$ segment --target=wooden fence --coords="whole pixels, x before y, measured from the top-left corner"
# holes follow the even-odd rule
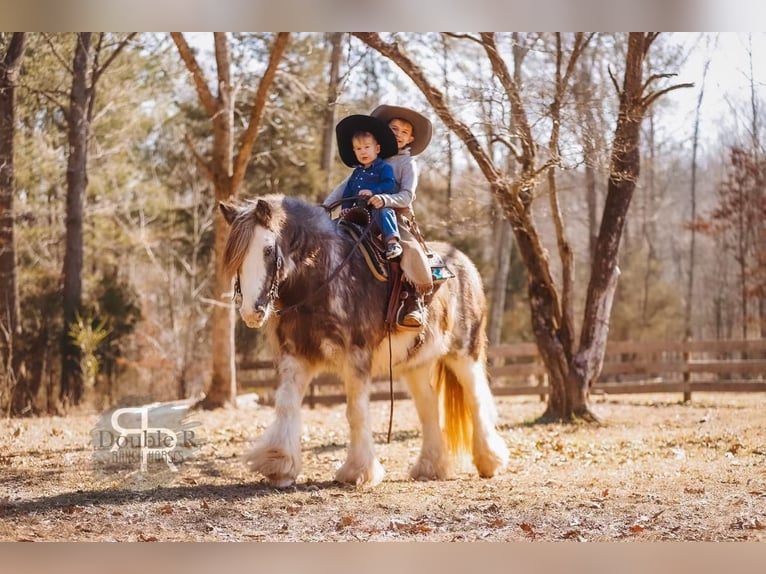
[[[766,339],[753,340],[662,342],[613,342],[608,344],[601,376],[592,389],[592,394],[682,393],[684,400],[690,400],[693,392],[766,392]],[[538,395],[545,397],[548,391],[546,372],[538,354],[536,345],[532,343],[519,343],[492,347],[488,350],[489,370],[493,395]],[[272,404],[277,381],[273,362],[269,360],[239,361],[239,375],[241,392],[257,392],[263,404]],[[345,400],[342,387],[336,377],[319,377],[312,383],[305,399],[308,405],[341,403]],[[371,400],[390,399],[389,380],[375,380]],[[399,399],[410,397],[402,381],[395,380],[393,384],[394,398]]]

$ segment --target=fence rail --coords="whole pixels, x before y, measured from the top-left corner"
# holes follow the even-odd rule
[[[690,400],[693,392],[766,392],[766,339],[717,341],[707,340],[660,342],[612,342],[608,344],[600,378],[592,388],[592,394],[683,393],[684,400]],[[547,375],[535,343],[518,343],[495,346],[488,349],[488,367],[493,394],[498,395],[539,395],[543,397],[548,394]],[[274,364],[271,360],[242,361],[238,365],[241,391],[257,391],[263,404],[271,404],[278,381]],[[325,376],[313,380],[304,402],[311,405],[343,403],[345,399],[341,383],[335,377]],[[390,399],[389,380],[375,380],[370,400]],[[399,399],[410,397],[402,381],[395,380],[393,384],[394,398]]]

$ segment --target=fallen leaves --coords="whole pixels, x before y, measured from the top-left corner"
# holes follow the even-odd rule
[[[374,489],[359,490],[332,482],[333,471],[346,457],[346,424],[343,406],[303,410],[307,441],[303,446],[303,472],[295,488],[284,490],[269,489],[236,458],[247,448],[244,436],[260,434],[274,412],[263,408],[198,413],[211,440],[198,460],[158,486],[148,481],[115,479],[115,475],[93,476],[89,450],[82,448],[93,422],[86,417],[52,421],[44,418],[13,421],[0,431],[0,465],[5,473],[0,505],[0,540],[18,540],[218,541],[231,540],[282,541],[363,540],[378,541],[521,540],[540,541],[677,540],[735,540],[766,541],[766,477],[764,469],[766,446],[766,397],[750,395],[740,400],[733,397],[697,398],[690,404],[642,405],[637,398],[603,401],[607,426],[526,425],[544,405],[535,401],[504,398],[498,402],[502,433],[513,455],[509,469],[492,480],[478,480],[472,468],[457,471],[454,481],[412,482],[406,473],[421,451],[416,412],[410,402],[402,401],[396,408],[397,439],[386,444],[384,432],[374,447],[387,471],[386,480]],[[388,404],[372,403],[375,429],[387,427]],[[64,465],[66,455],[72,456],[72,466]]]

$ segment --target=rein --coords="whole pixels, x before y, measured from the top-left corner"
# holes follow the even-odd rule
[[[335,279],[345,265],[349,262],[355,251],[370,232],[370,228],[368,226],[357,240],[341,262],[324,282],[308,295],[298,302],[282,309],[275,309],[274,313],[278,316],[295,309],[303,305],[312,299],[323,289],[329,285],[331,281]]]

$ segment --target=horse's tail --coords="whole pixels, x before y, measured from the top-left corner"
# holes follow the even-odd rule
[[[473,427],[472,416],[465,399],[464,391],[455,373],[442,360],[437,364],[436,389],[442,407],[443,419],[443,429],[449,451],[454,455],[460,456],[471,452],[471,445],[473,433]]]

